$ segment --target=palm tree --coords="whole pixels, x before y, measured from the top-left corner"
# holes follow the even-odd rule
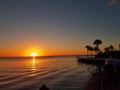
[[[94,48],[90,46],[89,49],[91,57],[92,59],[92,53],[94,50]]]
[[[115,50],[115,48],[111,45],[108,47],[104,48],[105,53],[106,52],[110,52]]]
[[[97,47],[94,47],[94,51],[97,53],[99,51],[100,51],[99,47],[95,46]]]
[[[99,47],[99,44],[102,44],[102,41],[98,39],[97,39],[92,43],[96,45],[96,47]]]
[[[104,51],[108,53],[109,52],[109,48],[107,46],[106,48],[105,46]]]
[[[87,59],[89,54],[89,49],[90,47],[91,46],[87,45],[85,47],[87,50]]]
[[[90,50],[91,59],[92,57],[92,51],[94,50],[93,47],[92,47],[88,45],[84,46],[87,48],[87,57],[88,59],[89,52]]]
[[[114,49],[114,48],[111,44],[109,47],[110,51],[113,51]]]

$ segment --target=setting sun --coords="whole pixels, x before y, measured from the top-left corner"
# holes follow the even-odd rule
[[[34,48],[34,49],[29,48],[27,49],[26,50],[25,55],[28,56],[33,56],[31,57],[35,56],[33,57],[38,56],[43,56],[44,55],[42,50],[38,48]]]
[[[37,56],[39,55],[35,52],[32,52],[30,56],[34,56],[32,57]]]

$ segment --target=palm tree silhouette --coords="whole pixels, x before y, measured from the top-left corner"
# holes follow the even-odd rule
[[[113,51],[114,49],[114,48],[111,44],[109,47],[110,51]]]
[[[87,45],[85,47],[87,50],[87,59],[89,54],[89,49],[90,47],[91,46]]]
[[[97,49],[101,43],[102,45],[102,41],[98,39],[97,39],[92,43],[95,45],[96,45]]]
[[[90,54],[92,58],[92,51],[94,50],[93,47],[92,47],[88,45],[84,46],[87,48],[87,57],[88,59],[89,52],[90,50]]]
[[[100,51],[99,47],[95,46],[97,47],[94,47],[94,51],[96,52]]]
[[[104,51],[108,53],[109,52],[109,48],[107,46],[106,48],[105,46]]]
[[[94,50],[94,48],[90,46],[89,49],[91,57],[92,60],[92,53]]]
[[[110,52],[115,50],[115,48],[111,45],[108,47],[104,48],[105,53],[106,52]]]

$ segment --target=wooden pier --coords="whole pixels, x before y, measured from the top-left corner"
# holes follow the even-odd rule
[[[104,90],[103,79],[102,74],[100,73],[94,73],[93,75],[84,89],[85,90]]]
[[[77,61],[82,63],[89,64],[100,65],[104,65],[105,61],[105,59],[100,59],[88,58],[78,58],[78,60]]]

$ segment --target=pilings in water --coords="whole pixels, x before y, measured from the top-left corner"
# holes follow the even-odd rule
[[[78,58],[78,62],[80,62],[88,64],[103,65],[105,61],[104,59],[92,59],[82,58]]]

